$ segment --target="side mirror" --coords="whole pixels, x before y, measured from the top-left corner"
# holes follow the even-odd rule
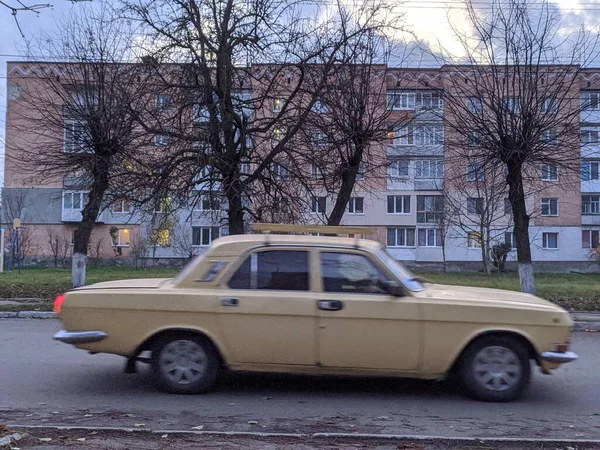
[[[406,295],[405,292],[404,287],[398,283],[394,281],[390,281],[386,283],[386,289],[389,294],[395,297],[402,297]]]

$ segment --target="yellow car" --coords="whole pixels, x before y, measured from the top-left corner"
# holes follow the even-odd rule
[[[408,377],[439,380],[454,371],[469,396],[488,401],[507,401],[516,398],[530,381],[530,359],[536,362],[544,373],[578,357],[568,349],[572,320],[566,311],[533,295],[501,290],[422,283],[374,241],[347,237],[276,234],[231,235],[215,240],[205,253],[194,260],[174,279],[145,279],[104,282],[69,291],[55,300],[55,308],[65,327],[53,338],[93,353],[111,353],[127,357],[126,370],[134,373],[137,359],[150,363],[160,388],[169,392],[187,394],[207,392],[213,388],[221,369],[289,373]],[[285,227],[271,226],[271,231],[286,231]],[[365,231],[343,227],[348,233]],[[150,350],[149,360],[139,355]],[[321,231],[329,234],[335,230],[324,227]]]

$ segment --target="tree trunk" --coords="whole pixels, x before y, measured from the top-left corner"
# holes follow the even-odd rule
[[[105,193],[108,188],[108,180],[109,166],[110,162],[102,158],[93,176],[94,180],[88,197],[88,201],[82,212],[82,219],[78,227],[75,231],[72,264],[72,288],[84,286],[85,280],[88,248],[91,234],[95,225]]]
[[[514,226],[513,234],[517,250],[518,269],[520,282],[521,291],[528,293],[535,294],[535,282],[531,256],[531,250],[529,236],[529,226],[530,218],[526,210],[526,206],[523,182],[521,172],[521,166],[509,166],[509,173],[507,179],[509,187],[509,199],[512,207]]]
[[[479,234],[480,233],[481,254],[483,269],[485,275],[490,275],[489,263],[488,252],[488,248],[486,239],[487,237],[485,233],[485,226],[480,226]]]
[[[341,185],[337,195],[336,201],[331,214],[328,216],[327,224],[331,226],[335,226],[339,225],[345,212],[353,190],[355,185],[357,173],[359,168],[360,158],[359,162],[351,163],[346,171],[342,174]]]
[[[228,202],[228,225],[229,229],[228,231],[230,235],[241,234],[245,234],[244,212],[242,202],[241,188],[238,183],[234,181],[228,185],[224,183],[225,185],[226,195]]]

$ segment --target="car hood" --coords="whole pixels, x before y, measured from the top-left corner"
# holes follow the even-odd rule
[[[491,306],[501,306],[519,308],[538,309],[552,311],[564,311],[563,309],[550,302],[530,294],[514,291],[497,289],[459,286],[435,284],[427,284],[425,290],[419,293],[422,298],[429,298],[461,304],[473,304]]]
[[[85,286],[75,289],[76,290],[105,289],[117,289],[140,288],[157,288],[171,279],[168,278],[145,278],[141,279],[131,279],[101,282]]]

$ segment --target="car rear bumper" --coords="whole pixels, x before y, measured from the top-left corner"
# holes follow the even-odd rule
[[[64,330],[60,330],[52,337],[56,340],[73,345],[91,343],[101,341],[107,337],[106,333],[102,331],[85,331],[71,332]]]
[[[540,356],[541,359],[548,362],[561,364],[570,362],[574,361],[578,359],[578,355],[576,353],[569,351],[565,352],[543,352]]]

